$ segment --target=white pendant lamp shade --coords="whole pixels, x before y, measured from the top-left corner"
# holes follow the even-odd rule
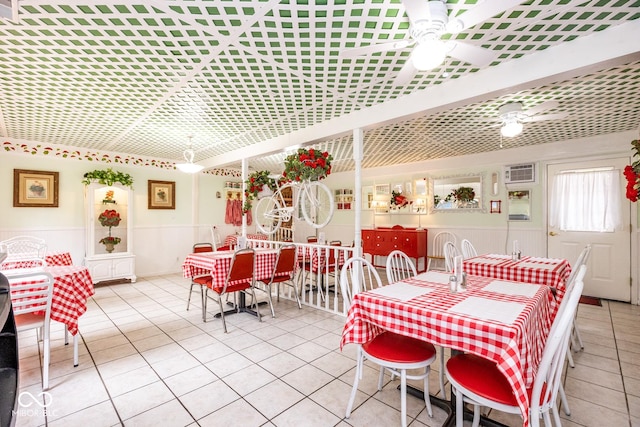
[[[501,128],[501,134],[505,137],[513,137],[517,136],[522,133],[523,127],[522,123],[520,123],[517,119],[513,118],[506,120]]]
[[[199,172],[204,169],[204,166],[193,163],[194,156],[194,152],[191,147],[191,136],[189,136],[188,148],[183,152],[183,156],[186,162],[187,163],[180,163],[175,165],[181,172],[194,174]]]
[[[443,63],[446,57],[447,50],[443,42],[437,39],[430,39],[419,42],[418,44],[414,49],[412,56],[413,65],[418,70],[423,71],[430,70],[437,67]]]

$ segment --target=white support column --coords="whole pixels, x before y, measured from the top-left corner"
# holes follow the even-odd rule
[[[362,257],[361,230],[362,203],[361,178],[361,166],[363,158],[363,132],[361,128],[353,129],[353,154],[355,165],[354,199],[355,207],[355,234],[354,238],[355,248],[355,256]]]
[[[246,189],[246,182],[248,175],[248,162],[247,158],[243,158],[241,163],[242,173],[242,205],[246,204],[246,197],[245,193]],[[246,239],[247,231],[247,215],[242,214],[242,231],[241,233],[244,239]]]

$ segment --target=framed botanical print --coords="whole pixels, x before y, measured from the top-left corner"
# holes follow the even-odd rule
[[[148,180],[148,209],[175,209],[175,182],[171,181],[160,181]]]
[[[58,207],[59,177],[59,172],[54,172],[27,170],[14,169],[13,204],[14,207]]]

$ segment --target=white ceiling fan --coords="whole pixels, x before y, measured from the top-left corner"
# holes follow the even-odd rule
[[[470,9],[456,17],[450,19],[446,3],[442,0],[402,0],[408,18],[410,22],[409,38],[394,42],[376,44],[344,50],[340,55],[345,58],[350,58],[375,53],[401,49],[414,45],[409,59],[405,64],[396,78],[396,84],[407,83],[418,70],[428,70],[436,67],[444,62],[446,56],[451,56],[479,67],[487,66],[495,59],[496,55],[493,51],[477,46],[455,40],[444,40],[440,37],[446,34],[456,34],[520,4],[523,0],[489,0],[481,1]]]
[[[569,114],[565,112],[553,114],[540,114],[546,111],[559,107],[560,103],[556,101],[547,101],[525,111],[521,102],[509,102],[499,107],[498,112],[498,118],[487,118],[484,120],[500,122],[494,126],[501,126],[501,135],[505,137],[514,137],[522,133],[524,123],[541,121],[546,120],[555,120],[564,118]]]

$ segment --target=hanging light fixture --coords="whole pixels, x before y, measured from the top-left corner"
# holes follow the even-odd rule
[[[186,161],[185,163],[179,163],[175,165],[181,172],[194,174],[201,171],[204,167],[204,166],[193,163],[194,155],[194,151],[193,151],[191,142],[192,136],[188,135],[189,141],[187,147],[187,149],[183,152],[183,156]]]
[[[504,137],[513,137],[517,136],[521,134],[523,129],[523,124],[516,118],[508,118],[505,119],[500,131]]]

